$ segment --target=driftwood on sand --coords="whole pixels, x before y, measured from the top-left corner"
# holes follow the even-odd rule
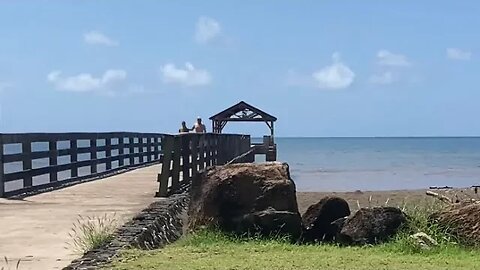
[[[434,197],[444,202],[451,204],[453,203],[453,200],[448,197],[444,195],[442,195],[438,193],[430,191],[426,191],[426,195]]]

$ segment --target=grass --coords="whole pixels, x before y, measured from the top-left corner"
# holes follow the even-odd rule
[[[100,247],[111,241],[113,238],[113,234],[117,226],[117,220],[115,219],[115,215],[109,216],[106,215],[99,217],[88,217],[79,216],[73,226],[69,234],[71,242],[66,243],[76,252],[82,254]]]
[[[410,220],[410,225],[404,228],[388,243],[372,246],[343,247],[333,244],[307,245],[293,244],[284,239],[275,238],[267,239],[256,237],[237,237],[214,231],[201,231],[187,236],[175,243],[163,249],[151,251],[143,251],[134,249],[124,251],[121,257],[114,262],[108,269],[126,270],[131,269],[167,269],[171,270],[188,269],[233,269],[237,270],[248,269],[282,269],[286,270],[301,269],[390,269],[420,269],[424,270],[435,269],[480,269],[478,261],[480,257],[480,249],[471,248],[461,245],[459,241],[446,230],[431,223],[428,218],[429,214],[439,208],[437,204],[432,203],[404,209]],[[438,246],[426,250],[419,247],[410,235],[417,232],[425,232],[438,242]]]
[[[296,245],[279,239],[275,240],[253,239],[240,239],[213,232],[202,232],[186,238],[161,250],[152,251],[126,250],[122,257],[111,265],[111,269],[125,270],[130,269],[234,269],[238,270],[245,269],[345,269],[420,269],[424,270],[433,269],[480,269],[478,262],[479,252],[475,250],[468,250],[453,246],[447,246],[441,249],[422,252],[399,251],[395,244],[388,244],[372,247],[342,247],[334,245]]]

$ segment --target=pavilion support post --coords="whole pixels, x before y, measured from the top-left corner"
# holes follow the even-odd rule
[[[271,140],[273,144],[274,140],[274,123],[272,120],[271,125],[271,129],[270,127],[271,133]]]

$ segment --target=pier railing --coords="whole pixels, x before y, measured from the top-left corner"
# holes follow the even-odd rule
[[[251,140],[249,135],[219,134],[210,133],[208,134],[194,134],[166,135],[163,139],[162,145],[163,149],[162,170],[158,176],[159,186],[159,191],[156,195],[163,197],[181,190],[182,187],[190,183],[192,178],[201,170],[208,166],[217,165],[222,165],[249,151],[251,146]],[[248,156],[235,160],[235,162],[252,162],[253,155]]]
[[[164,134],[148,133],[115,132],[111,133],[36,133],[14,134],[0,134],[0,185],[0,197],[6,197],[62,185],[84,179],[96,177],[113,172],[160,161],[161,157],[161,145]]]
[[[191,134],[171,135],[154,133],[111,132],[109,133],[42,133],[0,134],[0,197],[7,197],[32,192],[36,192],[64,186],[68,184],[92,179],[125,170],[154,163],[162,163],[161,171],[158,176],[159,188],[157,196],[167,196],[178,191],[191,181],[192,177],[199,171],[208,166],[225,164],[236,157],[250,150],[250,136],[246,135],[224,134]],[[234,161],[239,162],[250,162],[253,156],[248,156]]]

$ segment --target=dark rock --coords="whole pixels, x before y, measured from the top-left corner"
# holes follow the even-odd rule
[[[247,214],[234,220],[234,224],[236,224],[235,233],[255,232],[265,236],[280,235],[284,235],[288,234],[298,238],[301,233],[301,217],[296,213],[288,211],[278,211],[272,208],[270,208],[265,210]]]
[[[220,229],[241,234],[248,233],[265,233],[269,234],[276,232],[297,237],[301,229],[301,221],[296,200],[295,185],[290,177],[289,168],[287,163],[269,162],[260,164],[251,163],[209,167],[193,179],[191,190],[191,199],[189,209],[189,229],[195,229],[202,226],[216,226]]]
[[[374,208],[363,208],[358,211],[352,216],[347,219],[338,236],[338,240],[342,243],[349,244],[373,244],[385,241],[396,233],[401,226],[407,222],[406,216],[400,209],[393,207],[376,207]]]
[[[337,197],[324,197],[317,203],[310,206],[302,217],[304,229],[303,230],[303,238],[307,241],[330,241],[334,239],[342,227],[343,223],[338,222],[334,224],[332,223],[340,219],[350,215],[350,211],[348,203],[344,199]]]
[[[331,225],[335,227],[335,229],[334,230],[338,233],[334,236],[336,237],[339,234],[345,223],[348,218],[348,216],[347,216],[340,218],[332,222]]]

